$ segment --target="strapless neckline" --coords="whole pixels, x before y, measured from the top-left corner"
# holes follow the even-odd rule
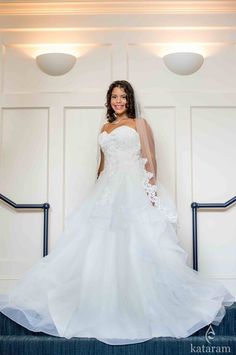
[[[114,133],[114,131],[115,131],[117,130],[125,127],[133,131],[138,135],[139,135],[137,131],[135,131],[137,130],[127,125],[122,125],[114,129],[109,133],[106,131],[105,130],[99,134],[101,135],[105,133],[106,135],[110,135]]]

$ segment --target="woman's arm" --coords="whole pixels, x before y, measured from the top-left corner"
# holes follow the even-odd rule
[[[97,180],[100,174],[103,170],[104,168],[104,154],[102,150],[100,149],[101,158],[99,167],[97,175]]]
[[[101,149],[100,147],[100,152],[101,156],[100,163],[97,174],[97,180],[99,176],[102,171],[103,171],[104,167],[104,154],[102,150]],[[109,123],[105,123],[102,128],[100,133],[102,133],[105,129],[105,128],[108,124]]]

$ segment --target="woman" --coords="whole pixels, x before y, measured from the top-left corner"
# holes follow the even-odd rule
[[[157,169],[154,140],[151,128],[140,112],[137,97],[130,83],[124,80],[112,82],[107,93],[107,121],[102,127],[98,140],[101,156],[96,184],[81,206],[68,218],[65,230],[50,254],[37,263],[0,302],[0,311],[28,329],[68,338],[75,337],[94,337],[105,343],[116,345],[142,342],[154,337],[167,336],[179,338],[188,336],[210,323],[218,325],[224,316],[225,306],[229,306],[236,300],[221,283],[207,278],[186,265],[187,254],[180,246],[175,232],[176,222],[175,210],[171,201],[164,197],[163,190],[157,178]]]

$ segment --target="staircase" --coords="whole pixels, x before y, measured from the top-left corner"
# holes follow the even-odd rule
[[[126,345],[111,345],[105,344],[93,338],[74,338],[68,339],[50,336],[43,333],[38,333],[32,332],[22,327],[0,313],[0,355],[95,355],[176,355],[209,354],[216,354],[223,353],[236,355],[236,302],[230,307],[226,307],[226,315],[219,326],[206,326],[189,337],[178,339],[166,337],[154,338],[142,343]]]

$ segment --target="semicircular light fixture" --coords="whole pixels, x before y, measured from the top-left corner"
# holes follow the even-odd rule
[[[41,54],[36,57],[36,62],[41,71],[49,75],[55,76],[59,76],[64,74],[68,72],[72,69],[75,64],[76,60],[76,58],[74,55],[65,53],[43,53],[45,54]]]
[[[171,53],[164,56],[163,59],[165,64],[169,70],[179,75],[188,75],[192,74],[198,70],[199,70],[202,65],[204,61],[204,59],[202,55],[198,53],[190,52],[174,52],[176,53]]]

